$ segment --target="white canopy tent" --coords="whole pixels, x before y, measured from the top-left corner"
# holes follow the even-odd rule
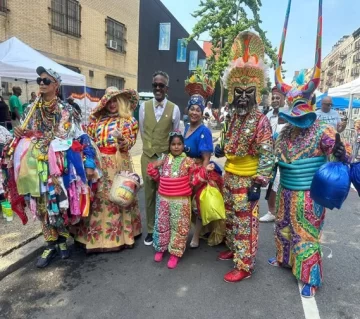
[[[59,64],[32,48],[15,37],[13,37],[8,40],[0,44],[0,79],[6,80],[11,79],[16,79],[20,81],[32,81],[36,80],[38,76],[35,69],[39,66],[52,69],[55,71],[61,76],[63,85],[80,86],[86,87],[86,79],[84,75],[75,72]]]
[[[26,98],[28,98],[27,86],[28,82],[36,81],[38,75],[36,71],[37,66],[42,66],[47,69],[51,68],[61,76],[62,81],[61,85],[78,86],[84,87],[85,98],[86,96],[86,77],[67,68],[54,61],[32,48],[15,37],[13,37],[8,40],[0,44],[0,95],[2,90],[1,82],[14,80],[26,83]],[[85,120],[87,117],[86,97],[84,100],[85,116]]]
[[[360,78],[354,80],[353,81],[334,88],[330,88],[328,92],[328,96],[345,97],[350,98],[350,96],[356,97],[360,97]]]
[[[329,89],[328,94],[329,96],[338,97],[345,97],[349,98],[349,103],[348,112],[349,116],[350,124],[352,123],[352,107],[354,97],[360,97],[360,78],[358,78],[348,83],[346,83],[340,86],[332,88]]]

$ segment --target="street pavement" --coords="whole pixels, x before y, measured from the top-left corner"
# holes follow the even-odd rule
[[[360,290],[359,262],[360,254],[360,211],[358,195],[352,190],[342,211],[328,211],[323,235],[324,271],[325,284],[318,292],[314,300],[302,300],[299,293],[298,285],[290,270],[277,268],[267,265],[267,258],[274,256],[275,251],[273,235],[274,224],[261,224],[259,248],[257,259],[256,271],[250,279],[234,284],[224,283],[223,276],[232,266],[231,261],[217,261],[216,256],[224,247],[208,247],[203,241],[199,249],[186,251],[176,270],[169,270],[166,266],[167,258],[160,264],[153,262],[153,247],[144,246],[143,241],[145,233],[137,243],[135,249],[121,252],[86,256],[83,250],[72,246],[72,259],[66,260],[55,259],[48,268],[39,271],[35,266],[35,259],[0,281],[0,318],[73,318],[77,319],[106,318],[233,318],[265,318],[288,319],[297,318],[353,319],[360,318],[360,306],[359,302]],[[144,220],[144,195],[142,191],[139,196]],[[266,213],[266,202],[262,199],[260,205],[262,214]]]

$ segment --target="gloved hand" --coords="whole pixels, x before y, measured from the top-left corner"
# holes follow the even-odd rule
[[[256,201],[260,199],[261,189],[261,185],[257,183],[253,183],[251,187],[249,188],[248,193],[248,200],[251,201]]]
[[[218,143],[215,148],[215,156],[216,158],[220,158],[225,156],[225,154],[223,150]]]
[[[333,154],[338,160],[343,161],[345,158],[346,152],[345,147],[343,143],[342,141],[341,143],[340,134],[338,133],[336,133],[335,140],[335,144],[332,152]]]

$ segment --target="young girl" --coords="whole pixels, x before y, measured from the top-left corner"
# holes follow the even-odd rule
[[[186,156],[184,152],[184,139],[180,132],[171,132],[169,142],[169,154],[164,156],[159,160],[148,165],[148,175],[157,182],[159,183],[153,238],[153,243],[156,253],[154,259],[157,262],[162,261],[164,253],[167,249],[170,254],[167,268],[174,269],[185,251],[187,238],[190,228],[192,187],[203,181],[207,178],[207,171],[211,171],[215,168],[213,164],[209,164],[206,169],[197,167],[192,159]]]

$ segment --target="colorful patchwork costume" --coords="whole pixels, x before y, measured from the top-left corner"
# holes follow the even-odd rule
[[[141,222],[140,211],[137,198],[127,207],[122,207],[114,203],[109,200],[109,194],[113,183],[114,177],[119,171],[126,171],[130,173],[134,173],[131,161],[130,149],[135,145],[138,131],[138,123],[135,118],[122,115],[118,113],[110,114],[106,109],[107,104],[114,98],[122,98],[126,101],[129,115],[137,105],[139,97],[135,90],[128,89],[120,90],[115,87],[109,87],[90,116],[90,123],[88,127],[88,133],[90,137],[96,144],[100,152],[102,176],[99,182],[99,189],[94,198],[91,208],[90,216],[82,221],[76,229],[76,233],[75,240],[85,246],[87,253],[120,251],[125,248],[132,248],[135,243],[135,239],[141,235]],[[117,151],[117,144],[116,131],[120,131],[126,143],[122,148]]]
[[[229,94],[229,102],[234,111],[227,131],[223,136],[221,143],[224,147],[222,152],[218,149],[222,146],[216,146],[215,155],[218,157],[225,156],[227,160],[225,166],[224,187],[224,197],[226,212],[226,243],[229,251],[222,252],[218,258],[222,260],[233,259],[235,266],[234,270],[225,275],[224,280],[228,282],[235,282],[250,277],[255,265],[255,258],[258,242],[258,201],[260,194],[260,187],[266,186],[271,176],[274,162],[272,133],[269,121],[257,108],[256,103],[260,103],[261,95],[260,91],[264,86],[265,69],[263,61],[264,57],[264,47],[260,38],[252,32],[243,32],[238,35],[232,47],[233,59],[225,73],[223,80]]]
[[[278,190],[276,208],[277,214],[275,236],[277,251],[276,257],[269,260],[269,264],[290,267],[296,278],[305,284],[302,290],[303,297],[312,297],[315,293],[315,289],[322,284],[322,264],[320,243],[321,231],[324,223],[325,213],[325,208],[317,204],[310,198],[310,187],[314,174],[327,160],[334,153],[336,132],[332,127],[322,124],[316,120],[315,110],[311,102],[312,95],[320,83],[321,63],[322,8],[322,0],[319,0],[319,7],[315,65],[313,77],[307,84],[293,88],[283,83],[281,75],[281,66],[288,20],[292,1],[289,1],[282,40],[279,51],[275,80],[278,90],[285,94],[289,107],[289,112],[280,112],[279,116],[288,122],[279,135],[276,142],[275,153],[277,157],[280,171],[280,186]],[[351,152],[350,148],[346,146],[346,155],[344,161],[349,161]]]
[[[170,154],[162,157],[164,162],[159,169],[153,167],[153,163],[148,164],[148,175],[154,180],[159,183],[156,206],[155,223],[153,237],[153,246],[157,252],[165,252],[167,249],[172,256],[181,257],[184,253],[191,222],[191,204],[192,186],[204,181],[206,177],[205,169],[197,166],[191,158],[187,157],[184,152],[179,156],[174,156]],[[195,174],[196,170],[200,173]]]

